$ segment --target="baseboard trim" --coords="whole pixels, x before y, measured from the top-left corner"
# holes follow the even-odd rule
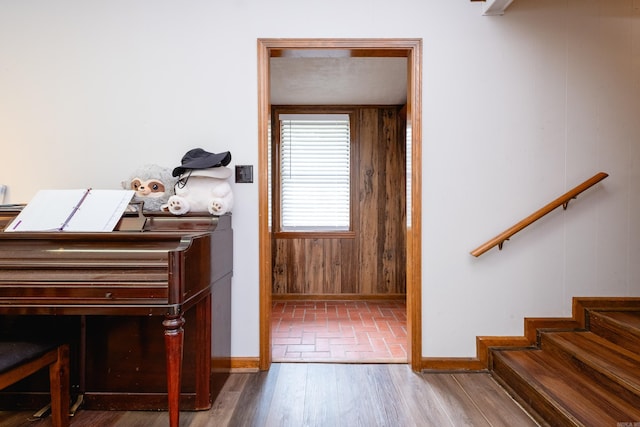
[[[491,336],[478,336],[476,339],[476,357],[446,358],[422,358],[422,371],[483,371],[488,370],[489,347],[527,347],[530,345],[528,341],[525,337]]]
[[[485,371],[489,369],[489,353],[491,348],[500,347],[509,347],[518,348],[535,346],[538,342],[538,331],[542,329],[586,329],[587,310],[621,309],[640,308],[640,297],[573,297],[572,302],[572,318],[524,318],[524,337],[481,336],[476,337],[476,357],[446,358],[434,358],[430,357],[421,359],[421,371]]]
[[[480,362],[477,358],[456,358],[452,357],[438,358],[426,357],[428,358],[422,358],[421,363],[421,372],[446,372],[450,371],[454,372],[461,371],[480,371],[484,370]]]
[[[234,373],[255,372],[259,372],[260,361],[258,357],[232,357],[230,360],[230,372]]]

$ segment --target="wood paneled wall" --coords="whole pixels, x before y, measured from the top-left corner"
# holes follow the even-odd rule
[[[405,119],[400,106],[371,107],[353,107],[355,113],[353,163],[353,224],[354,238],[322,238],[311,236],[307,238],[275,238],[273,242],[273,296],[301,295],[403,295],[406,291],[406,276],[405,235],[406,207],[405,172],[406,166]]]

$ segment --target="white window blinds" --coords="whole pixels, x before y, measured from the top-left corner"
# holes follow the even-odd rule
[[[349,116],[345,114],[282,114],[280,117],[280,202],[281,231],[340,231],[349,230],[350,224],[350,129]]]

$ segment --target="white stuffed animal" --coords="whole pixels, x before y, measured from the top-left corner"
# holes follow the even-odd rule
[[[233,204],[233,195],[231,187],[227,180],[231,176],[232,172],[229,168],[221,166],[203,169],[194,169],[188,170],[180,176],[175,188],[175,194],[168,199],[167,206],[169,212],[175,215],[183,215],[189,212],[208,212],[213,215],[222,215],[231,211]]]

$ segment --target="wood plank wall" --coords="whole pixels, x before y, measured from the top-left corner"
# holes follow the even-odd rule
[[[368,107],[353,107],[356,116],[353,157],[354,178],[353,195],[353,227],[356,238],[274,238],[273,243],[273,297],[283,297],[297,295],[349,295],[365,296],[404,295],[406,291],[405,218],[405,171],[406,167],[405,118],[401,106]]]

